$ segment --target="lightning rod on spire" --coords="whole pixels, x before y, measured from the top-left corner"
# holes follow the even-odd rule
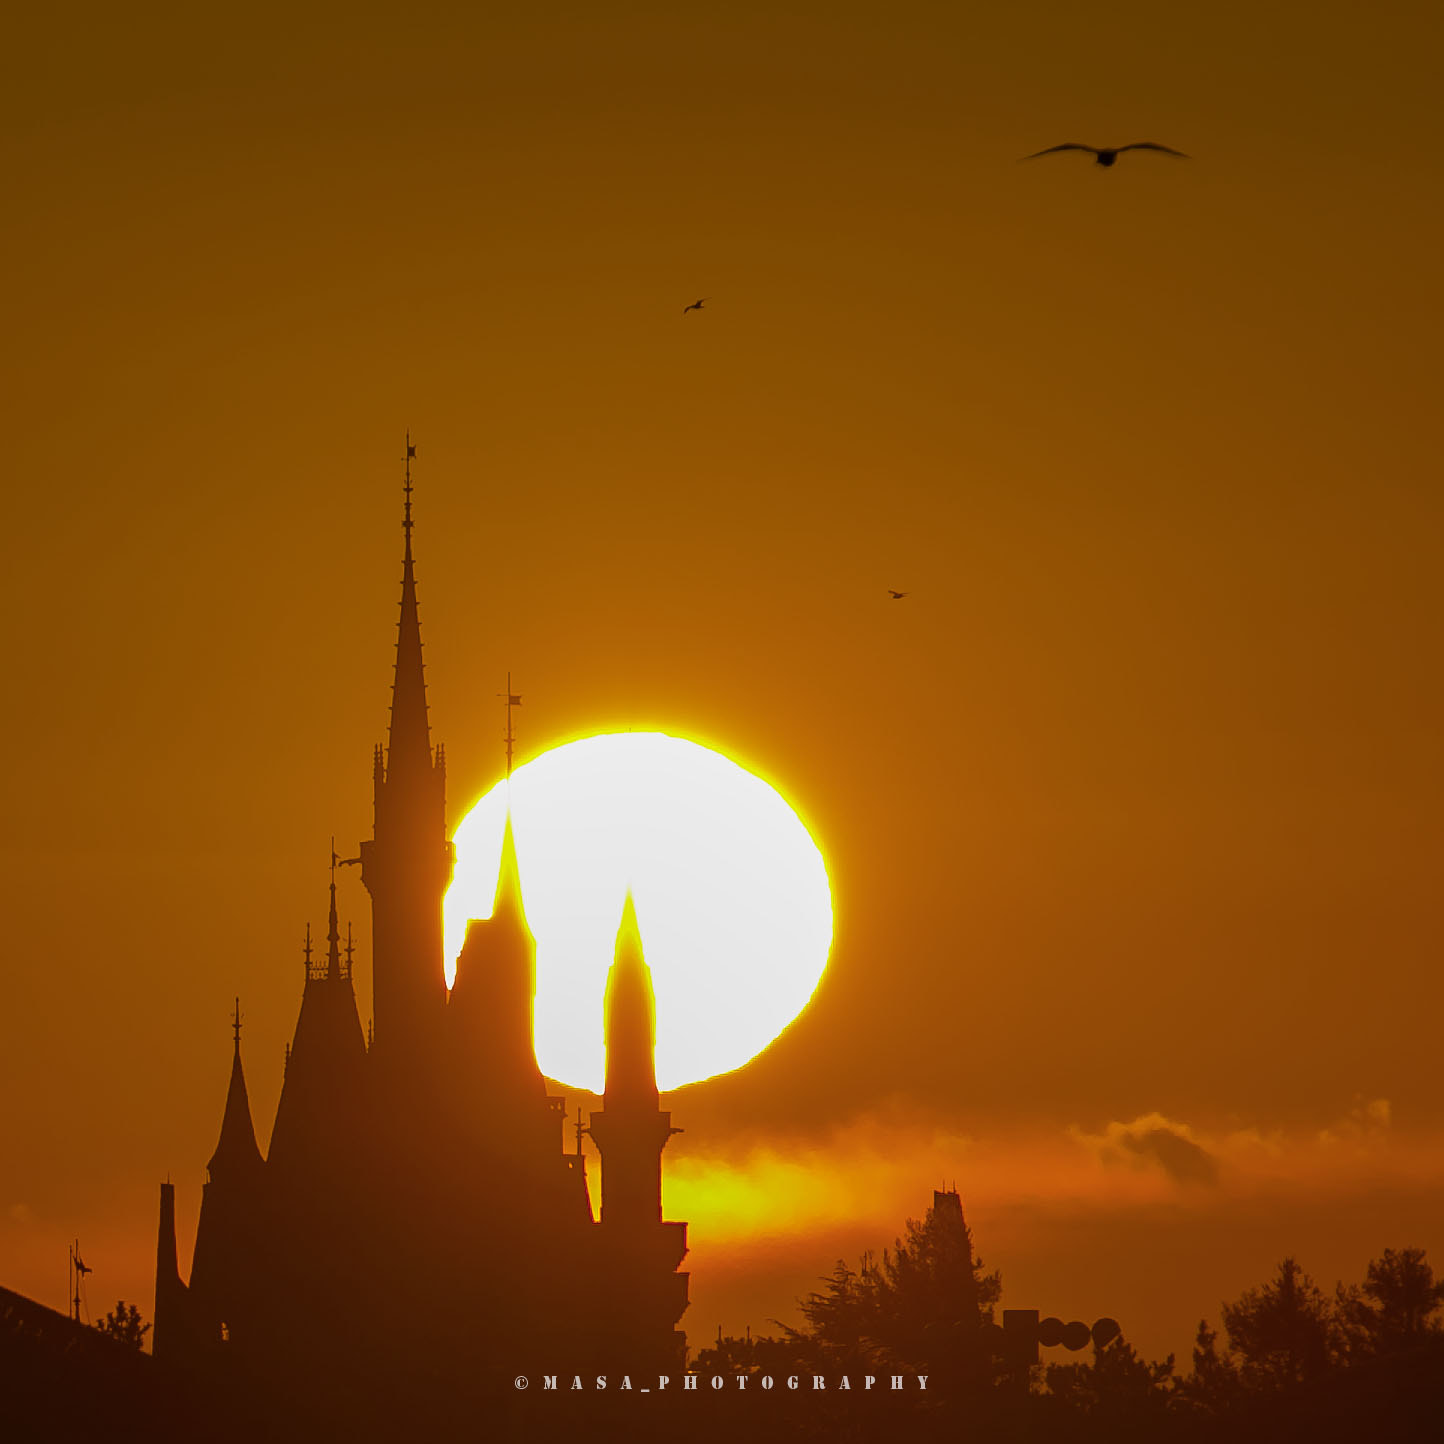
[[[522,706],[522,697],[512,692],[512,679],[509,671],[507,677],[507,690],[505,694],[496,694],[506,698],[507,724],[505,739],[506,755],[506,779],[510,780],[513,768],[514,741],[515,741],[512,716],[512,708]]]
[[[413,523],[411,513],[413,486],[411,476],[410,461],[416,457],[416,446],[411,443],[409,429],[406,433],[405,458],[404,498],[405,496],[403,528],[408,546],[409,547]]]

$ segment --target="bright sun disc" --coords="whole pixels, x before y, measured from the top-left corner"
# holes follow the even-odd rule
[[[602,999],[626,892],[632,889],[642,941],[657,997],[657,1082],[664,1091],[738,1068],[768,1046],[808,1003],[825,968],[832,937],[831,895],[822,855],[803,824],[777,790],[729,759],[696,743],[657,732],[601,735],[559,747],[516,769],[510,783],[511,813],[524,905],[537,946],[536,1055],[543,1073],[570,1086],[601,1092],[603,1081]],[[507,808],[507,783],[500,782],[480,800],[455,830],[456,871],[444,905],[448,983],[470,919],[491,916]]]

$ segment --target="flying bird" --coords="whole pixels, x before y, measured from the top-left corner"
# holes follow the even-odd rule
[[[683,315],[694,309],[700,311],[703,307],[704,301],[710,298],[702,298],[688,306],[684,307]]]
[[[891,600],[900,600],[910,595],[910,593],[905,591],[898,591],[889,588],[888,593]]]
[[[1188,158],[1185,153],[1154,142],[1141,142],[1114,148],[1100,148],[1077,143],[1068,143],[1057,145],[1021,158],[1025,160],[1057,152],[1073,150],[1088,152],[1094,155],[1096,164],[1105,168],[1114,165],[1119,155],[1127,150],[1147,150],[1160,152],[1180,158]]]

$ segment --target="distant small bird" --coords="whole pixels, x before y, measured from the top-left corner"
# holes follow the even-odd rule
[[[1158,143],[1148,142],[1141,142],[1114,148],[1101,148],[1075,143],[1068,143],[1057,145],[1021,158],[1025,160],[1057,152],[1073,150],[1088,152],[1094,155],[1096,164],[1105,168],[1114,165],[1119,155],[1127,150],[1147,150],[1160,152],[1181,158],[1190,158],[1184,153]]]
[[[694,310],[702,310],[704,301],[710,298],[702,298],[684,308],[683,315],[689,311]]]
[[[905,591],[898,591],[889,588],[888,593],[891,600],[900,600],[910,595],[910,593]]]

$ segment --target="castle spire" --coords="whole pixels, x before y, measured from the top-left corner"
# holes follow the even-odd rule
[[[394,775],[398,767],[403,771],[429,771],[431,763],[428,717],[412,541],[412,495],[411,462],[417,454],[408,432],[406,438],[403,527],[404,543],[402,591],[387,760],[387,775]]]
[[[504,916],[519,922],[529,933],[524,907],[516,854],[511,814],[508,806],[505,822],[503,842],[497,882],[491,915],[492,919],[498,919]]]
[[[240,1053],[241,1016],[238,998],[232,1022],[234,1041],[233,1063],[219,1140],[208,1165],[211,1180],[241,1180],[261,1168],[264,1162],[256,1141]]]
[[[682,1358],[682,1339],[672,1329],[687,1305],[687,1276],[675,1272],[686,1252],[686,1224],[662,1220],[662,1152],[673,1133],[670,1113],[660,1109],[655,1073],[655,998],[650,969],[644,960],[634,901],[629,891],[625,902],[603,1006],[606,1048],[604,1107],[591,1114],[589,1131],[601,1155],[601,1228],[610,1263],[636,1291],[639,1307],[618,1336],[619,1352],[630,1358],[651,1356],[659,1360]]]
[[[337,981],[341,976],[339,944],[340,940],[336,896],[336,870],[338,859],[333,836],[332,840],[328,945],[328,963],[326,976],[329,981]]]
[[[371,957],[374,1017],[381,1054],[408,1079],[412,1106],[425,1107],[447,999],[443,950],[442,901],[454,870],[454,850],[445,833],[445,753],[440,744],[431,752],[412,542],[412,463],[417,451],[406,433],[403,528],[404,538],[403,582],[388,744],[384,764],[379,748],[373,760],[374,836],[359,847],[363,883],[372,897]]]
[[[637,1106],[654,1109],[659,1105],[655,1073],[655,999],[651,971],[644,958],[633,897],[629,888],[618,930],[614,956],[604,995],[604,1031],[606,1047],[605,1104],[608,1111]]]

